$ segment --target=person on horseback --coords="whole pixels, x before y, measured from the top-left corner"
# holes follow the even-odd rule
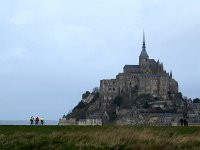
[[[36,117],[35,124],[38,125],[39,121],[39,117]]]
[[[30,124],[33,125],[34,119],[34,117],[32,115],[30,119]]]
[[[41,117],[40,121],[41,119],[41,125],[45,124],[44,123],[44,117]]]

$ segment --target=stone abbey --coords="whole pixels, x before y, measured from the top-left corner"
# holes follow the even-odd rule
[[[115,79],[105,79],[100,81],[100,88],[97,90],[95,90],[91,93],[88,91],[82,95],[82,99],[72,112],[65,116],[60,120],[60,124],[64,124],[89,125],[100,125],[112,123],[123,125],[127,124],[132,125],[172,125],[175,121],[176,125],[180,119],[187,116],[187,106],[189,106],[186,99],[184,99],[181,92],[179,92],[178,82],[173,78],[172,72],[168,73],[164,68],[162,63],[153,59],[150,59],[148,54],[146,50],[145,40],[145,36],[143,32],[143,40],[142,49],[141,53],[139,57],[139,65],[125,65],[123,69],[123,73],[118,74]]]
[[[130,100],[133,99],[132,93],[136,91],[138,95],[143,94],[149,94],[155,98],[165,100],[167,100],[167,95],[170,93],[177,93],[179,92],[178,83],[174,78],[173,80],[172,72],[169,73],[164,70],[163,64],[158,61],[153,60],[155,59],[150,59],[146,50],[145,39],[145,35],[143,32],[143,42],[142,49],[141,53],[139,57],[139,64],[137,65],[125,65],[123,69],[123,73],[119,73],[116,77],[115,79],[105,80],[101,80],[100,83],[100,96],[103,101],[110,101],[117,97],[118,96],[124,95],[128,95]]]

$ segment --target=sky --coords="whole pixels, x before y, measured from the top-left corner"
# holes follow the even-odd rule
[[[138,64],[138,58],[141,51],[142,43],[142,32],[145,30],[147,51],[150,57],[163,62],[165,68],[168,72],[172,70],[174,78],[179,82],[179,87],[184,96],[193,98],[200,97],[200,82],[199,78],[200,70],[200,27],[200,0],[109,0],[22,0],[0,0],[0,120],[26,120],[33,116],[46,117],[44,119],[57,120],[70,111],[81,99],[81,95],[86,91],[91,91],[94,87],[99,86],[101,79],[112,79],[119,73],[123,71],[124,64]]]

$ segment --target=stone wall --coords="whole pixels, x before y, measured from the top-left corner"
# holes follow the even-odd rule
[[[138,94],[150,94],[154,97],[161,97],[165,99],[167,98],[167,95],[168,91],[175,92],[173,93],[178,93],[178,85],[176,81],[165,75],[163,76],[149,75],[143,76],[145,75],[138,75],[122,74],[117,76],[118,78],[119,79],[105,80],[101,80],[100,87],[100,93],[104,100],[111,100],[118,96],[122,94],[129,94],[132,88],[133,88],[136,86],[138,86]]]

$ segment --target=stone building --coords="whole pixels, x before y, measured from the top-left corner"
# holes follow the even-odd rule
[[[115,98],[115,97],[123,95],[123,94],[130,95],[130,100],[132,97],[132,93],[136,91],[138,95],[143,94],[150,94],[155,98],[166,100],[169,93],[177,93],[179,92],[177,80],[173,79],[172,72],[169,73],[164,70],[163,64],[158,61],[153,60],[155,59],[150,59],[148,54],[146,50],[145,40],[145,36],[143,32],[143,40],[142,49],[141,53],[139,57],[139,64],[137,65],[125,65],[123,69],[123,73],[119,73],[116,77],[115,79],[103,80],[100,81],[100,93],[101,99],[105,101],[109,101]]]
[[[80,119],[77,121],[77,125],[84,125],[82,126],[90,125],[94,126],[99,125],[100,127],[103,123],[102,118],[102,114],[97,114],[99,113],[88,116],[86,119]]]
[[[98,119],[95,118],[91,119],[80,119],[77,123],[77,125],[84,126],[90,125],[91,126],[96,126],[97,125],[102,126],[102,119]]]
[[[76,118],[73,118],[67,119],[63,117],[64,118],[60,118],[59,121],[58,125],[76,125],[77,123],[76,122]]]

